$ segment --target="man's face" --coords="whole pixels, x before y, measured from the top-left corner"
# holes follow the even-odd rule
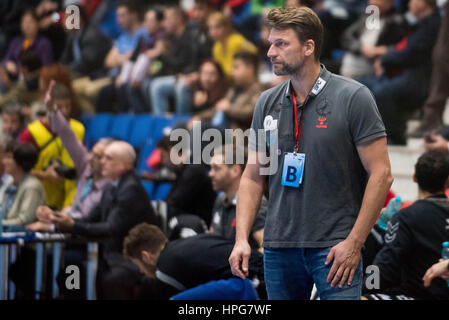
[[[180,22],[177,16],[175,11],[172,9],[166,9],[164,12],[164,16],[163,25],[167,33],[171,34],[175,34],[177,27]]]
[[[291,29],[277,30],[279,29],[272,28],[268,39],[271,45],[266,55],[270,58],[273,65],[273,70],[275,74],[279,76],[284,75],[293,75],[298,73],[301,69],[304,63],[304,47],[300,42],[295,32]]]
[[[239,86],[243,86],[248,83],[248,79],[253,79],[254,72],[253,67],[245,63],[240,59],[234,59],[233,64],[232,73],[232,77],[235,85]]]
[[[124,170],[124,164],[122,159],[118,156],[116,148],[112,145],[110,145],[105,148],[103,157],[101,161],[102,171],[103,177],[113,180],[115,180],[119,178]]]
[[[2,116],[2,130],[5,135],[9,136],[13,136],[18,133],[18,132],[21,128],[20,119],[19,115],[15,113],[11,114],[3,113]]]
[[[54,103],[58,106],[60,111],[65,118],[69,118],[71,110],[71,99],[69,98],[66,98],[62,99],[54,99]]]
[[[157,32],[158,31],[160,27],[160,23],[157,19],[155,11],[151,10],[145,14],[144,21],[144,25],[146,29],[149,34],[153,34]]]
[[[107,146],[103,143],[96,143],[89,154],[89,162],[91,166],[93,173],[96,174],[101,175],[102,173],[102,165],[101,161],[103,156],[104,156],[104,151],[106,147]]]
[[[194,4],[193,10],[192,13],[192,19],[198,23],[200,25],[205,25],[206,23],[207,18],[210,12],[210,10],[207,6],[198,4]]]
[[[410,0],[408,4],[409,10],[412,15],[416,17],[419,17],[421,12],[426,9],[426,4],[424,0]]]
[[[224,159],[222,155],[218,154],[213,156],[211,160],[210,167],[209,176],[212,182],[213,188],[216,191],[226,191],[232,183],[233,181],[232,167],[229,166],[224,163]]]
[[[127,7],[121,6],[117,8],[117,21],[120,26],[123,30],[128,31],[131,29],[132,21],[132,13],[126,8]]]

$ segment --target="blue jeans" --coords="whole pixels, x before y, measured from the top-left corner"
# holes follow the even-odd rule
[[[309,300],[312,292],[314,282],[317,289],[321,300],[360,300],[363,280],[362,269],[362,261],[359,262],[352,284],[348,286],[346,281],[345,285],[340,289],[337,284],[333,289],[326,280],[332,265],[332,263],[326,266],[325,263],[326,258],[331,248],[264,248],[264,257],[265,281],[269,300]]]
[[[163,76],[161,77],[157,77],[152,80],[150,86],[150,95],[152,110],[155,115],[164,115],[168,110],[169,97],[175,97],[175,110],[176,114],[187,114],[190,110],[190,105],[191,93],[183,81],[178,81],[175,76]]]

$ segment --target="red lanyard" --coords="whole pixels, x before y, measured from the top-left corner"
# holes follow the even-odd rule
[[[295,153],[299,150],[300,136],[301,136],[302,124],[301,117],[300,120],[299,129],[298,126],[298,116],[297,111],[296,98],[294,93],[292,93],[293,99],[293,105],[295,120],[295,133],[296,131],[295,139],[296,137]],[[302,117],[302,112],[301,115]]]

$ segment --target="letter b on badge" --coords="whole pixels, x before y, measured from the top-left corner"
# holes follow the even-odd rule
[[[287,153],[284,158],[284,162],[282,178],[281,184],[285,186],[298,187],[302,182],[303,172],[304,168],[305,156],[304,154],[299,154]]]

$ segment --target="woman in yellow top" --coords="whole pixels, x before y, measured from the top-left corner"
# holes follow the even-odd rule
[[[214,43],[212,50],[214,60],[219,63],[227,77],[231,77],[231,74],[234,54],[239,51],[246,50],[255,54],[257,53],[257,47],[240,34],[233,30],[231,23],[231,21],[220,12],[215,12],[208,17],[208,21],[209,34]]]

